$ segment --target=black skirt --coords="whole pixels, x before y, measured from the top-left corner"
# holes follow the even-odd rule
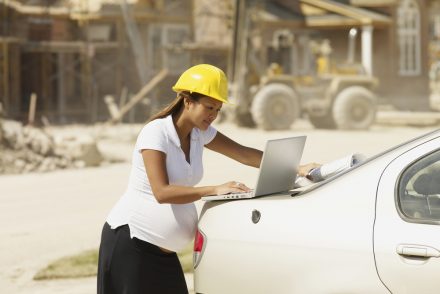
[[[188,293],[187,286],[181,266],[176,253],[166,253],[157,246],[147,242],[134,238],[130,238],[130,232],[128,224],[112,230],[105,222],[102,232],[99,254],[97,285],[97,290],[98,294],[145,294],[149,293],[172,294]]]

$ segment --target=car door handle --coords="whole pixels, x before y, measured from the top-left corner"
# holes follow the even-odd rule
[[[423,245],[405,244],[401,244],[397,246],[396,251],[399,255],[409,256],[426,257],[426,258],[433,257],[440,257],[440,251],[432,247]]]

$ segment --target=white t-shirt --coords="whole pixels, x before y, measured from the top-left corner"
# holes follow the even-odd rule
[[[146,172],[141,152],[145,149],[152,149],[166,153],[166,165],[170,185],[194,186],[201,180],[203,173],[202,157],[204,146],[213,140],[217,132],[211,125],[205,132],[195,127],[191,132],[190,155],[190,163],[188,163],[180,146],[180,140],[175,129],[171,115],[162,119],[157,119],[145,125],[139,135],[133,152],[131,173],[126,191],[110,212],[107,221],[113,229],[126,224],[130,227],[131,236],[176,252],[181,251],[194,237],[197,224],[197,213],[194,203],[186,204],[159,204],[153,194]]]

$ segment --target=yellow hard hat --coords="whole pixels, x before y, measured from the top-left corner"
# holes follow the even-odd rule
[[[176,92],[186,91],[199,93],[220,101],[224,103],[228,103],[228,88],[226,75],[222,70],[212,65],[206,64],[200,64],[192,67],[183,72],[176,83],[172,88]]]

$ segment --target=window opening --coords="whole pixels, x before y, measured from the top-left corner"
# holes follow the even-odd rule
[[[399,42],[399,74],[403,76],[415,76],[421,74],[421,58],[420,19],[420,11],[417,2],[413,0],[403,0],[397,10],[397,17],[398,21],[397,26],[397,30]]]

